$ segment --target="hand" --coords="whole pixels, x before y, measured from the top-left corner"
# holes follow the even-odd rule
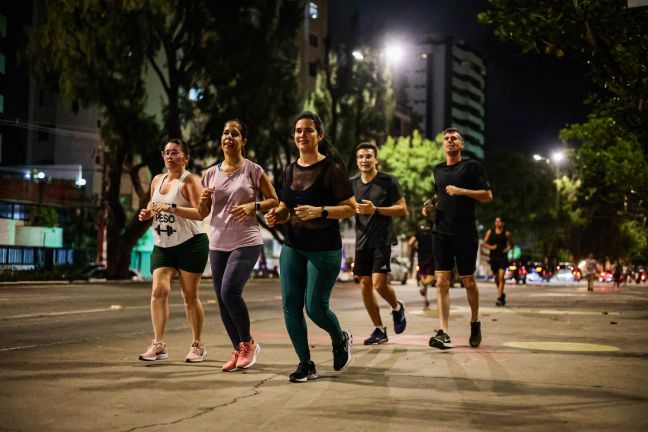
[[[235,221],[239,222],[243,222],[247,218],[255,214],[256,210],[256,202],[247,203],[238,205],[233,208],[230,213],[233,217]]]
[[[446,191],[450,196],[461,195],[463,191],[463,189],[457,187],[452,185],[449,185],[446,187]]]
[[[356,213],[359,214],[365,214],[363,215],[370,214],[368,215],[373,214],[376,212],[376,208],[373,203],[369,200],[363,199],[362,202],[358,203],[356,207]]]
[[[213,194],[215,192],[215,188],[207,188],[202,191],[200,199],[200,204],[201,206],[205,205],[206,206],[211,207],[211,203]]]
[[[268,227],[271,228],[275,226],[277,222],[277,217],[276,213],[275,208],[272,208],[269,212],[264,215],[265,222]]]
[[[153,212],[158,213],[162,212],[166,212],[171,213],[172,209],[171,205],[170,205],[163,203],[154,203],[152,207]]]
[[[143,221],[151,219],[153,216],[153,211],[147,208],[146,209],[142,209],[139,214],[138,217],[140,221]]]
[[[315,219],[321,216],[322,212],[322,208],[313,206],[305,205],[300,205],[294,208],[295,213],[300,220],[305,221]]]

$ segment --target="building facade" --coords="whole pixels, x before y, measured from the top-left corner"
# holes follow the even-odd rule
[[[412,58],[402,70],[405,91],[413,110],[420,119],[421,134],[425,137],[431,139],[448,127],[455,127],[461,131],[465,142],[464,153],[470,157],[483,159],[485,141],[486,67],[482,58],[463,43],[448,36],[431,36],[413,47]]]

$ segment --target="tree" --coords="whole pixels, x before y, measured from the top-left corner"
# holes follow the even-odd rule
[[[439,134],[434,141],[422,138],[416,129],[410,137],[388,137],[384,145],[380,146],[378,157],[382,164],[381,169],[390,173],[397,178],[404,192],[408,207],[409,213],[407,218],[399,218],[393,219],[398,233],[413,233],[423,217],[421,211],[424,202],[431,197],[434,189],[433,167],[445,160],[442,144],[444,135]]]
[[[521,0],[489,0],[492,8],[478,15],[480,21],[494,26],[495,35],[502,40],[512,42],[521,47],[524,52],[543,52],[558,59],[570,59],[580,63],[586,72],[586,76],[592,85],[592,90],[588,100],[593,106],[596,117],[612,117],[624,129],[636,135],[642,145],[644,159],[648,158],[648,85],[646,63],[648,56],[648,10],[644,8],[627,8],[627,0],[583,0],[532,2]]]
[[[581,209],[585,221],[581,246],[582,251],[586,253],[591,251],[599,256],[622,256],[629,259],[644,257],[648,257],[648,250],[643,240],[648,236],[646,217],[645,198],[648,194],[648,164],[642,156],[642,150],[636,136],[619,127],[613,119],[592,117],[583,125],[573,125],[561,131],[561,138],[575,143],[578,147],[571,160],[575,174],[581,183],[577,196],[577,204]],[[639,202],[643,196],[644,203]]]
[[[35,77],[55,83],[63,99],[75,108],[98,106],[103,116],[101,133],[105,146],[106,176],[102,203],[107,210],[108,271],[109,277],[127,277],[131,249],[149,225],[138,221],[136,211],[130,216],[119,201],[122,173],[127,170],[139,199],[139,207],[145,207],[150,190],[141,184],[140,170],[147,171],[145,178],[160,172],[163,166],[158,147],[165,137],[178,137],[197,118],[208,126],[192,136],[198,146],[203,146],[220,133],[221,122],[211,123],[210,105],[196,103],[189,99],[189,90],[196,84],[208,83],[206,101],[246,94],[256,95],[265,93],[267,83],[259,79],[236,80],[237,72],[245,69],[247,61],[259,53],[234,49],[235,42],[279,35],[283,49],[268,55],[273,61],[263,65],[265,74],[275,78],[287,71],[280,61],[293,53],[286,42],[296,31],[297,19],[281,19],[274,32],[266,35],[267,27],[259,23],[274,23],[277,14],[287,11],[298,12],[299,8],[289,1],[248,1],[219,3],[198,0],[116,1],[69,0],[48,3],[43,23],[30,32],[26,56]],[[290,109],[290,92],[284,91],[280,100],[265,100],[265,112],[285,114]],[[147,106],[155,106],[158,99],[162,103],[152,112],[146,113]],[[249,100],[240,99],[244,104],[253,105]]]
[[[325,123],[329,125],[329,136],[340,152],[343,159],[350,167],[354,166],[355,149],[358,144],[365,140],[375,141],[379,146],[384,142],[388,134],[395,107],[395,100],[391,82],[391,75],[387,66],[379,54],[369,47],[360,47],[357,42],[358,11],[351,16],[349,34],[344,41],[336,41],[329,38],[326,42],[325,63],[318,73],[315,90],[311,94],[307,101],[306,107],[319,113]]]

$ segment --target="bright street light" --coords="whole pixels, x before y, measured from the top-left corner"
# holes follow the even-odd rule
[[[360,61],[364,59],[364,57],[361,51],[357,50],[355,50],[352,52],[352,56],[357,60]]]
[[[388,63],[398,65],[401,61],[405,53],[405,48],[403,44],[395,41],[390,41],[387,45],[385,49],[385,55]]]
[[[565,155],[563,151],[555,151],[552,155],[551,157],[554,163],[556,164],[560,164],[564,159]]]
[[[534,154],[533,157],[534,160],[539,161],[544,159],[543,157],[537,154]]]

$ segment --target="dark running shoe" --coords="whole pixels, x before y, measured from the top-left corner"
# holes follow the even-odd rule
[[[444,350],[444,349],[448,349],[453,347],[451,340],[448,334],[443,331],[444,330],[438,329],[440,330],[436,330],[436,335],[430,338],[429,342],[429,346],[432,347]]]
[[[506,304],[506,295],[504,294],[502,294],[502,296],[497,298],[496,305],[497,306],[505,306]]]
[[[471,347],[478,347],[480,344],[482,339],[481,330],[481,325],[480,321],[470,322],[471,329],[471,333],[470,335],[469,342]]]
[[[388,342],[388,339],[386,331],[386,326],[382,330],[376,327],[370,337],[364,340],[364,345],[384,344],[384,343]]]
[[[404,304],[398,300],[398,304],[400,305],[400,311],[392,311],[393,318],[394,324],[394,331],[396,334],[400,334],[404,332],[407,323],[406,321]]]
[[[289,375],[290,382],[297,383],[318,378],[314,363],[313,361],[307,361],[305,362],[300,362],[297,367],[296,371]]]
[[[352,336],[350,332],[343,330],[343,334],[344,340],[337,344],[333,344],[333,358],[334,370],[341,371],[347,368],[351,362],[351,352]]]

